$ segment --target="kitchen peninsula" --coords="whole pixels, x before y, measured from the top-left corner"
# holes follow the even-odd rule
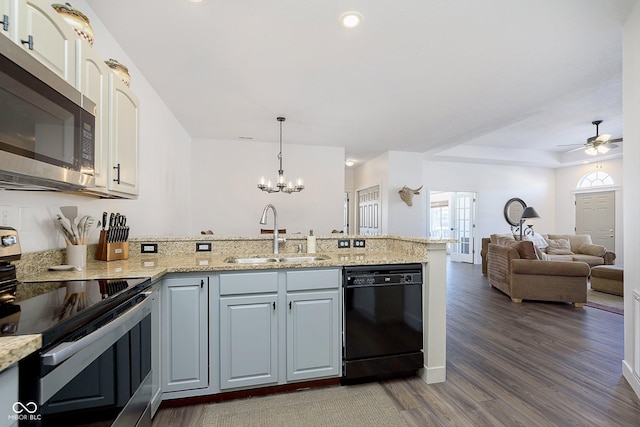
[[[317,253],[306,254],[306,237],[301,235],[286,235],[286,243],[280,245],[280,252],[275,258],[272,252],[272,240],[271,236],[223,237],[205,235],[190,237],[140,237],[130,240],[129,259],[108,262],[91,260],[84,271],[49,271],[48,267],[63,263],[63,250],[24,254],[18,263],[18,279],[23,282],[58,280],[111,279],[142,277],[149,277],[156,283],[168,283],[178,277],[198,277],[199,288],[209,286],[208,282],[201,281],[199,277],[215,278],[218,288],[222,289],[220,276],[230,277],[235,274],[261,274],[265,277],[283,272],[338,272],[345,266],[418,263],[422,265],[423,275],[423,321],[424,367],[419,374],[426,383],[444,382],[446,374],[446,244],[452,240],[434,240],[397,236],[347,236],[337,235],[317,236]],[[205,390],[171,393],[163,389],[164,398],[179,398],[207,394]],[[353,238],[365,241],[365,247],[353,248]],[[350,242],[349,248],[338,249],[338,240],[346,240]],[[231,258],[243,257],[244,263],[230,262]],[[252,263],[252,258],[269,260]],[[168,332],[163,330],[161,336],[163,340]],[[90,258],[96,247],[90,247]],[[210,321],[209,328],[215,323]],[[166,367],[166,360],[161,366]]]

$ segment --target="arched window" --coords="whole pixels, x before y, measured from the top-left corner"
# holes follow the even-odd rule
[[[610,175],[605,172],[598,171],[596,172],[591,172],[582,177],[579,181],[577,187],[580,188],[587,188],[601,186],[607,186],[614,185],[613,179]]]

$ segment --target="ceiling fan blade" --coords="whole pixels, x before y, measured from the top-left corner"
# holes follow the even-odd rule
[[[620,138],[611,139],[607,142],[610,143],[623,142],[623,138],[622,137]]]
[[[618,148],[619,146],[618,144],[608,143],[607,142],[607,147],[612,148],[610,149]]]
[[[611,135],[609,134],[600,134],[595,138],[594,142],[598,142],[602,143],[608,141],[611,137]]]
[[[575,144],[560,144],[555,146],[561,147],[578,146],[585,146],[585,144],[579,144],[573,143]]]
[[[586,148],[583,144],[583,146],[567,151],[564,153],[569,153],[578,151],[586,149]]]

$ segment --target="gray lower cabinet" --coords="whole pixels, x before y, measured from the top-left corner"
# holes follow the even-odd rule
[[[298,269],[220,273],[220,390],[287,383],[296,381],[339,376],[341,357],[341,336],[340,269]]]
[[[14,427],[18,425],[18,417],[13,407],[14,403],[18,401],[18,365],[14,364],[0,373],[0,415],[0,427]]]
[[[182,274],[177,277],[168,278],[163,281],[162,310],[162,346],[163,350],[162,363],[162,392],[169,392],[207,388],[209,380],[208,367],[208,276]]]
[[[321,377],[336,376],[340,373],[340,357],[341,353],[339,295],[339,291],[329,291],[325,292],[311,292],[287,293],[287,381],[303,380]]]
[[[253,386],[277,383],[278,379],[278,316],[277,297],[274,293],[265,295],[252,295],[220,298],[220,339],[221,389]]]

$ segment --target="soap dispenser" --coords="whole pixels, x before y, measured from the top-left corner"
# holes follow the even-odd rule
[[[313,230],[309,230],[309,234],[307,237],[307,253],[316,253],[316,236],[313,235]]]

